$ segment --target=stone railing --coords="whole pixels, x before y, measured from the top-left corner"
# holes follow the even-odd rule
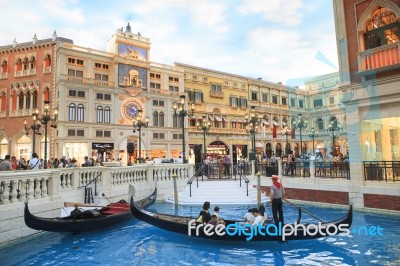
[[[156,183],[164,189],[168,187],[172,191],[172,176],[176,175],[178,180],[185,181],[193,174],[193,165],[187,164],[153,165],[142,164],[128,167],[97,167],[75,168],[53,169],[33,171],[24,171],[0,172],[0,206],[14,203],[23,202],[26,200],[36,200],[45,198],[49,198],[50,201],[55,198],[67,201],[83,201],[84,192],[83,187],[95,187],[95,190],[101,191],[112,197],[117,197],[128,193],[128,185],[139,185],[140,188],[153,189]]]

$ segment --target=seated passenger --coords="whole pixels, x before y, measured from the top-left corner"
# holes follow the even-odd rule
[[[217,205],[214,209],[214,211],[213,216],[214,214],[217,218],[219,224],[225,224],[224,220],[219,216],[219,208]]]
[[[215,226],[218,225],[219,221],[218,223],[218,217],[214,214],[210,217],[212,217],[210,221],[207,223]]]
[[[203,205],[203,209],[200,213],[198,219],[196,221],[200,223],[207,224],[211,219],[212,218],[210,212],[209,214],[210,202],[206,201]]]
[[[255,218],[253,223],[252,223],[254,226],[259,225],[263,225],[264,221],[263,216],[262,217],[259,213],[259,210],[257,208],[253,208],[252,210],[252,214],[253,214]]]
[[[252,213],[252,209],[249,209],[247,213],[245,214],[244,219],[245,222],[253,223],[255,218],[253,214]]]
[[[266,213],[265,212],[265,208],[262,204],[259,208],[259,215],[262,216],[265,221],[267,218],[268,218]]]

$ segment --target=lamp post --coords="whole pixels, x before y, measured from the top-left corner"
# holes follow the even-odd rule
[[[185,144],[185,119],[184,119],[186,116],[191,117],[194,115],[194,111],[195,107],[194,103],[191,104],[191,111],[185,110],[185,95],[181,95],[180,98],[180,103],[174,102],[173,104],[174,114],[172,114],[176,117],[180,117],[181,119],[182,133],[182,149],[183,163],[186,163]]]
[[[42,125],[44,125],[45,132],[45,138],[44,157],[44,169],[47,169],[47,125],[50,121],[52,129],[57,127],[56,122],[58,118],[58,108],[54,108],[53,112],[53,116],[50,115],[50,101],[46,100],[45,102],[44,100],[44,107],[42,111],[42,117],[40,118],[39,119]],[[39,110],[36,108],[33,113],[39,114]]]
[[[197,121],[196,125],[197,129],[203,131],[203,163],[206,158],[207,149],[206,148],[206,132],[210,129],[211,123],[207,121],[205,116],[203,116],[203,119],[201,124]]]
[[[27,136],[28,134],[29,136],[29,130],[32,129],[32,141],[33,139],[32,148],[32,153],[36,152],[35,151],[35,141],[36,143],[35,137],[36,135],[40,135],[41,134],[39,130],[41,126],[40,122],[38,119],[39,111],[36,107],[33,111],[33,124],[29,126],[27,125],[28,123],[26,119],[24,119],[24,128]]]
[[[335,142],[335,138],[339,138],[340,134],[339,133],[340,125],[338,122],[335,126],[335,121],[332,120],[329,126],[328,125],[328,130],[330,133],[331,138],[332,136],[332,150],[331,152],[333,157],[334,155],[334,150]]]
[[[286,140],[285,155],[287,156],[289,154],[290,148],[288,141],[289,134],[290,136],[291,134],[291,130],[286,126],[281,132],[282,136],[285,136]]]
[[[318,135],[318,131],[315,131],[314,127],[312,127],[309,133],[309,137],[312,138],[313,146],[313,154],[315,154],[315,141],[314,143],[315,137],[319,136]]]
[[[303,114],[298,114],[297,121],[295,119],[294,123],[293,121],[294,127],[299,129],[300,139],[300,156],[302,159],[303,155],[302,138],[302,129],[306,129],[308,124],[308,121],[303,118],[302,115]]]
[[[256,111],[255,110],[255,106],[251,106],[251,109],[249,113],[245,115],[246,130],[251,134],[252,138],[252,152],[255,153],[256,151],[256,144],[255,137],[256,131],[260,130],[259,129],[259,125],[261,124],[262,115],[260,114],[257,115]]]
[[[147,128],[150,120],[149,117],[146,117],[143,121],[142,118],[142,110],[138,110],[138,112],[135,118],[136,118],[133,124],[134,129],[133,132],[134,134],[137,130],[138,131],[139,137],[138,143],[139,141],[138,148],[139,146],[138,153],[138,160],[140,164],[142,162],[141,153],[141,131],[142,127],[145,128]]]

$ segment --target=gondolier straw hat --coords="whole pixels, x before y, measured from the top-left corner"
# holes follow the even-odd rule
[[[278,180],[278,176],[276,175],[272,175],[271,179],[272,178],[274,180]]]

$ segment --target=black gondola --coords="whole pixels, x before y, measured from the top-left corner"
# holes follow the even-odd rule
[[[29,211],[28,202],[25,202],[24,216],[25,224],[31,229],[55,232],[82,232],[107,227],[131,219],[132,217],[129,210],[129,203],[112,203],[108,206],[97,212],[99,213],[89,213],[91,212],[83,213],[80,218],[76,215],[71,215],[67,217],[45,218],[35,216]],[[157,189],[151,195],[137,202],[140,207],[144,208],[152,204],[156,201],[157,193]]]
[[[215,226],[209,225],[205,226],[196,222],[196,218],[190,217],[154,213],[142,208],[131,198],[131,202],[130,206],[132,215],[145,222],[165,230],[196,237],[218,240],[231,241],[277,241],[298,240],[318,238],[341,233],[350,233],[349,229],[352,223],[352,207],[351,205],[347,213],[343,218],[333,221],[315,224],[300,224],[301,210],[299,207],[299,217],[296,223],[277,227],[270,221],[261,227],[257,228],[239,221],[225,220],[225,225],[219,225]],[[295,228],[297,224],[297,229],[290,233],[291,228]]]

